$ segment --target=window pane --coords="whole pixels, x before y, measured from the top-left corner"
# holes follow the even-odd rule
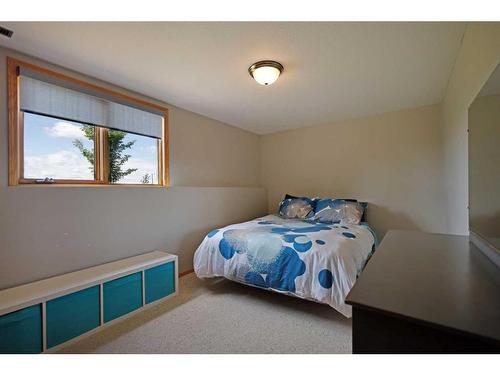
[[[94,126],[77,123],[29,113],[24,113],[24,178],[41,179],[46,178],[80,180],[94,180]]]
[[[109,143],[110,183],[127,184],[158,184],[158,139],[110,129],[108,136]]]

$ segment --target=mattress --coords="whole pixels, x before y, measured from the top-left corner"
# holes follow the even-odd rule
[[[270,215],[250,221],[231,225],[209,232],[196,251],[194,257],[194,271],[199,278],[225,277],[230,280],[330,305],[346,317],[351,317],[351,307],[344,303],[345,297],[353,286],[367,261],[375,249],[376,237],[372,229],[365,222],[358,225],[325,224],[310,220],[284,219],[275,215]]]

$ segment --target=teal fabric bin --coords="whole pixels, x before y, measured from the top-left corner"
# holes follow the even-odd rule
[[[43,348],[42,329],[42,318],[41,305],[37,304],[2,316],[0,316],[0,354],[34,354],[42,352]]]
[[[142,307],[142,272],[138,272],[133,274],[103,283],[104,322],[108,322],[123,315]]]
[[[47,301],[46,308],[47,347],[50,348],[69,340],[95,328],[100,325],[100,289],[99,285],[92,287]]]
[[[145,302],[150,303],[174,293],[175,289],[175,265],[173,261],[168,263],[159,265],[146,270],[145,271]]]

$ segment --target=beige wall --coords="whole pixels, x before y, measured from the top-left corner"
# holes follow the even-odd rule
[[[368,220],[381,236],[389,229],[415,229],[433,232],[445,232],[441,176],[441,137],[440,106],[434,105],[373,116],[330,125],[305,128],[272,134],[261,138],[262,183],[268,190],[269,211],[275,211],[278,203],[285,193],[311,196],[356,198],[370,202]]]
[[[477,97],[470,106],[468,119],[470,132],[469,137],[469,164],[470,228],[485,237],[500,239],[500,196],[499,192],[500,180],[500,95],[491,95]]]
[[[258,136],[254,134],[200,115],[170,106],[171,164],[171,183],[175,186],[222,186],[251,187],[259,186],[259,141]]]
[[[168,188],[87,187],[83,188],[43,186],[25,187],[7,187],[7,126],[6,55],[54,68],[50,65],[8,50],[0,48],[0,289],[22,283],[158,249],[162,249],[179,255],[181,271],[192,268],[192,255],[205,233],[212,228],[256,217],[265,213],[267,205],[265,191],[258,187],[259,173],[259,139],[256,135],[170,105],[170,137],[171,181],[174,187]]]
[[[468,199],[468,163],[467,142],[468,108],[499,62],[500,58],[500,23],[472,23],[468,24],[463,40],[461,49],[457,58],[453,72],[450,78],[442,109],[443,125],[443,140],[444,180],[447,224],[446,229],[447,233],[468,234],[468,213],[467,209]]]
[[[472,23],[468,24],[457,60],[450,78],[443,103],[434,106],[412,109],[324,126],[272,134],[261,138],[262,183],[268,190],[269,211],[275,211],[282,194],[289,193],[310,195],[355,197],[372,202],[369,219],[373,226],[382,234],[389,228],[406,228],[457,234],[468,234],[468,159],[467,140],[468,108],[500,60],[500,23]],[[339,138],[343,143],[333,145]]]

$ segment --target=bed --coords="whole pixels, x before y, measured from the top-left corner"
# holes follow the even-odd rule
[[[342,224],[327,224],[305,219],[285,219],[276,215],[269,215],[251,221],[231,225],[209,232],[196,251],[194,257],[194,271],[199,278],[223,277],[233,281],[329,305],[347,317],[351,317],[351,307],[344,303],[345,298],[374,250],[376,246],[376,236],[367,223],[340,225]]]

